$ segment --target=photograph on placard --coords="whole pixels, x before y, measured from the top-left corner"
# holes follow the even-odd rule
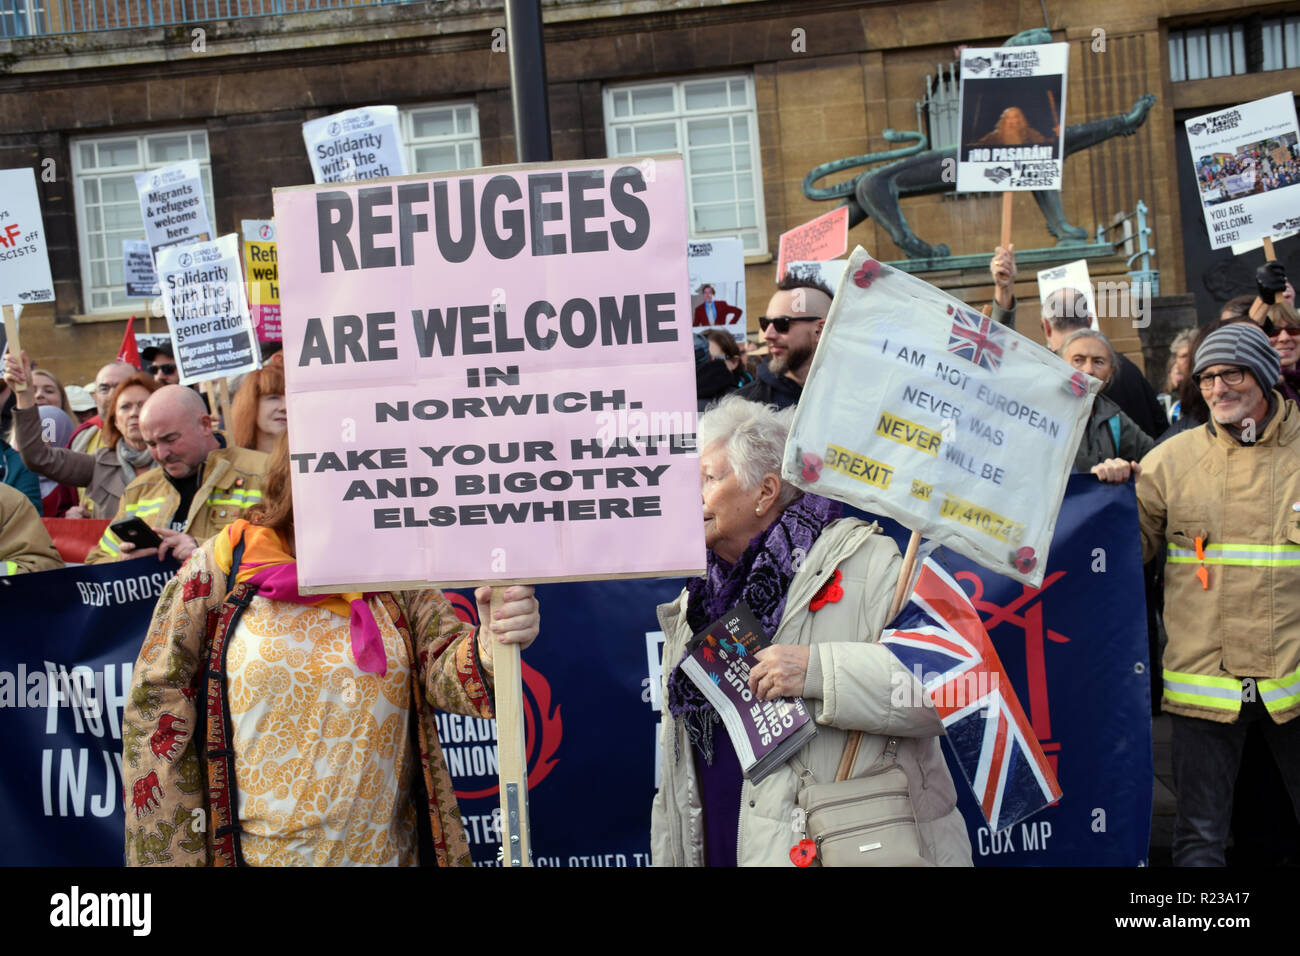
[[[1061,189],[1064,147],[1068,43],[1049,44],[998,48],[965,48],[962,52],[959,129],[961,137],[957,173],[957,191],[1057,190]]]
[[[1184,124],[1211,248],[1217,249],[1268,237],[1279,237],[1300,227],[1300,136],[1292,93],[1284,93],[1188,119]]]
[[[742,239],[737,238],[693,240],[688,244],[688,262],[691,296],[691,328],[723,328],[739,342],[744,340],[746,332],[744,256]]]

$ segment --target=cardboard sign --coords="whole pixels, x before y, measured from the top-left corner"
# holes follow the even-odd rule
[[[134,177],[145,227],[146,238],[157,265],[158,251],[162,248],[211,240],[213,234],[204,194],[198,160],[187,160],[182,162],[139,174]]]
[[[1288,232],[1300,227],[1300,148],[1296,147],[1299,130],[1292,94],[1283,93],[1187,120],[1185,126],[1211,247],[1217,249]]]
[[[281,341],[278,262],[276,248],[274,220],[242,220],[244,261],[247,278],[249,307],[259,341]]]
[[[848,206],[842,206],[784,233],[780,236],[777,276],[778,282],[785,274],[789,263],[796,261],[817,261],[835,259],[847,250]]]
[[[1085,298],[1091,319],[1091,328],[1095,330],[1099,329],[1094,291],[1086,261],[1082,259],[1037,272],[1037,279],[1040,302],[1046,302],[1048,297],[1057,290],[1068,288],[1081,292]]]
[[[0,170],[0,304],[21,305],[53,301],[54,293],[47,251],[47,245],[34,172],[30,167]]]
[[[152,252],[148,242],[144,240],[122,240],[122,256],[127,297],[133,298],[152,298],[161,294],[155,271]]]
[[[691,328],[725,328],[739,343],[745,340],[747,324],[745,314],[746,293],[745,286],[743,242],[738,238],[724,238],[688,242],[688,263],[691,298]]]
[[[1068,45],[1063,43],[997,48],[964,48],[962,57],[959,123],[960,135],[956,189],[961,192],[1060,190],[1062,179]]]
[[[783,476],[800,487],[894,519],[992,569],[1037,587],[1042,581],[1049,546],[1066,483],[1099,381],[1076,371],[1041,346],[973,310],[921,280],[877,262],[859,247],[853,254],[824,329],[786,447]]]
[[[230,376],[260,368],[260,355],[254,344],[254,334],[239,266],[238,243],[234,233],[214,240],[185,247],[166,247],[158,252],[159,273],[172,347],[182,386]]]
[[[695,428],[694,359],[689,324],[685,190],[681,157],[659,157],[650,182],[632,160],[533,165],[457,173],[453,179],[424,174],[386,185],[278,188],[274,194],[281,272],[282,314],[300,587],[317,592],[409,586],[699,573],[705,560]]]
[[[303,134],[316,183],[333,183],[403,175],[408,172],[401,140],[398,109],[392,106],[376,106],[350,110],[303,123]]]

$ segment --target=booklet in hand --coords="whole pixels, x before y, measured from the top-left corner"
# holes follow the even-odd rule
[[[698,635],[698,646],[683,660],[682,668],[718,712],[729,735],[745,777],[756,784],[780,766],[816,733],[816,726],[802,698],[794,697],[759,702],[748,688],[749,673],[757,651],[772,644],[746,603],[742,601]]]

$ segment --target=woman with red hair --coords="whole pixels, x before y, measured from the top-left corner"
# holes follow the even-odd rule
[[[277,437],[286,430],[287,424],[283,362],[283,353],[276,353],[260,370],[249,373],[240,385],[232,401],[230,430],[234,445],[268,453],[274,448]]]

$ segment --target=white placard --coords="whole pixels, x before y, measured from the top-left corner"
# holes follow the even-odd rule
[[[1299,131],[1292,93],[1283,93],[1189,119],[1185,124],[1199,194],[1211,247],[1217,249],[1290,232],[1300,228],[1300,148],[1296,147]]]
[[[738,238],[691,240],[687,245],[690,282],[692,327],[706,329],[718,328],[727,331],[740,343],[746,338],[746,299],[743,242]]]
[[[918,278],[877,262],[859,247],[850,259],[818,347],[785,450],[783,476],[801,488],[889,516],[997,572],[1040,586],[1057,516],[1082,432],[1100,381],[1075,370],[1041,346],[973,310]]]
[[[407,169],[401,140],[398,109],[393,106],[376,106],[353,109],[303,123],[303,133],[315,182],[319,184],[406,175]]]
[[[160,295],[160,289],[157,282],[152,253],[148,242],[144,240],[122,240],[122,254],[126,294],[130,298],[151,298]]]
[[[185,385],[238,374],[260,367],[260,354],[255,344],[255,335],[247,303],[240,264],[237,236],[232,233],[214,240],[183,247],[167,247],[158,252],[159,275],[172,344],[181,384]]]
[[[213,231],[206,203],[198,160],[193,159],[139,174],[134,177],[145,227],[146,239],[157,263],[159,251],[163,247],[181,246],[212,239]]]
[[[0,303],[19,306],[53,301],[54,293],[47,251],[47,244],[34,171],[28,167],[0,170]]]
[[[1045,303],[1049,295],[1060,289],[1071,288],[1081,292],[1086,300],[1092,329],[1099,330],[1095,296],[1086,261],[1082,259],[1036,272],[1040,302]]]
[[[960,134],[956,187],[959,192],[1061,190],[1064,155],[1065,104],[1069,45],[1063,43],[995,48],[966,48],[961,53]]]

